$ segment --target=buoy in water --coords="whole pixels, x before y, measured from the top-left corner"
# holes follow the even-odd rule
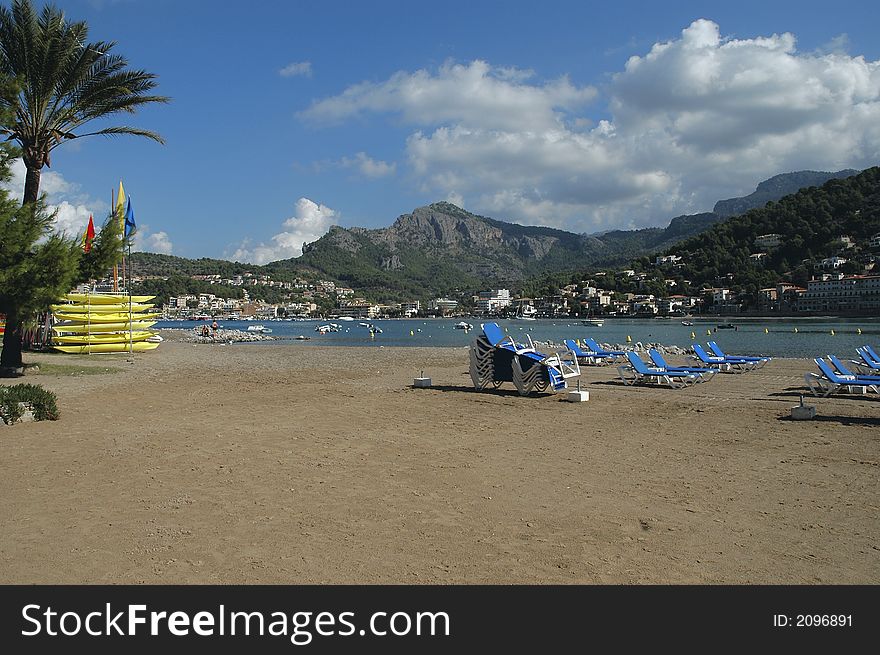
[[[631,343],[632,341],[631,336],[629,335],[627,335],[626,340],[627,343]]]
[[[794,333],[798,333],[798,328],[796,327],[794,327]]]
[[[764,331],[765,334],[768,334],[769,332],[768,328],[765,328]]]
[[[830,332],[830,333],[833,337],[835,335],[835,331],[832,329]]]
[[[410,335],[413,336],[414,336],[414,334],[413,330],[410,330]]]
[[[860,328],[857,328],[857,334],[859,334],[859,336],[862,332]]]
[[[696,337],[695,338],[695,333],[693,332],[691,332],[690,337],[691,339],[695,339]]]

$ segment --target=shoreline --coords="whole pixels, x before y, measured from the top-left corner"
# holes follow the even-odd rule
[[[321,346],[299,349],[277,343],[254,348],[207,348],[170,338],[155,351],[133,357],[26,354],[27,361],[119,367],[110,375],[32,375],[24,380],[57,392],[61,420],[1,427],[0,491],[5,501],[0,520],[0,581],[5,583],[352,584],[401,583],[430,584],[863,584],[880,582],[876,556],[880,496],[875,477],[880,454],[878,399],[852,396],[804,399],[816,407],[821,420],[797,422],[785,418],[805,390],[806,359],[776,359],[757,372],[726,376],[683,390],[623,386],[613,366],[582,368],[582,387],[590,391],[589,403],[565,403],[559,395],[519,396],[509,384],[494,392],[475,392],[469,378],[465,348]],[[434,386],[414,390],[412,380],[423,370]]]

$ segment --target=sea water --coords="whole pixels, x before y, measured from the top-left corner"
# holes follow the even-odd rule
[[[693,344],[715,340],[726,354],[762,355],[809,358],[835,354],[844,359],[857,359],[856,348],[868,343],[880,351],[880,317],[849,319],[831,317],[779,319],[722,317],[718,318],[692,318],[693,326],[681,325],[681,319],[605,319],[602,327],[583,325],[579,319],[495,320],[498,324],[519,342],[527,342],[527,334],[534,340],[561,345],[564,339],[582,339],[592,337],[601,344],[658,343],[688,348]],[[293,320],[218,321],[222,328],[246,331],[249,325],[261,324],[272,330],[271,336],[279,340],[239,344],[248,347],[269,344],[286,344],[299,347],[321,345],[383,347],[467,347],[480,329],[480,322],[487,319],[467,318],[475,329],[468,331],[453,328],[462,318],[448,319],[382,319],[343,321],[337,319]],[[189,330],[204,325],[203,321],[160,321],[154,327]],[[332,322],[340,326],[340,331],[320,334],[314,328]],[[359,322],[368,322],[381,329],[382,333],[372,334]],[[733,324],[733,329],[719,329],[718,325]],[[295,340],[299,336],[312,337],[308,340]]]

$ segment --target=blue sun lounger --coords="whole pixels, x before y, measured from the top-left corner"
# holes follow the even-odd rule
[[[852,372],[840,359],[833,355],[828,355],[828,359],[841,377],[852,377],[864,381],[877,384],[880,384],[880,375],[866,374],[857,374]]]
[[[577,358],[570,350],[547,354],[540,352],[531,345],[519,344],[511,337],[503,332],[497,323],[486,323],[481,326],[482,334],[475,337],[470,348],[470,374],[476,389],[483,390],[490,386],[497,388],[504,382],[512,382],[521,395],[527,395],[533,391],[543,391],[549,388],[556,392],[567,388],[567,379],[581,375]]]
[[[853,376],[843,376],[834,371],[830,365],[821,358],[813,359],[822,374],[805,373],[805,381],[813,395],[826,397],[844,388],[850,393],[854,393],[854,389],[858,389],[865,393],[870,390],[880,394],[880,383],[867,381]]]
[[[878,358],[871,347],[867,345],[857,349],[857,352],[861,358],[862,362],[853,361],[852,363],[860,373],[869,374],[880,374],[880,358]]]
[[[605,350],[592,338],[585,338],[584,342],[588,348],[595,352],[597,356],[609,359],[613,361],[619,358],[627,357],[627,351],[619,350]]]
[[[682,371],[672,371],[664,368],[648,366],[633,350],[625,352],[630,363],[618,367],[619,374],[624,384],[629,385],[647,383],[654,379],[660,384],[664,383],[673,388],[677,389],[695,384],[700,381],[700,375],[696,373],[690,373]]]
[[[565,339],[563,343],[577,358],[580,364],[604,364],[614,360],[617,356],[610,356],[598,352],[582,349],[575,340],[569,339]]]
[[[715,341],[711,341],[707,344],[714,355],[723,358],[728,357],[756,363],[756,369],[761,367],[771,360],[771,357],[760,356],[754,357],[756,356],[732,355],[728,356],[722,351]]]
[[[692,347],[698,359],[708,367],[716,368],[720,371],[735,373],[742,373],[756,368],[756,362],[751,361],[740,358],[712,356],[707,353],[700,344],[693,343]]]
[[[700,376],[698,382],[704,382],[713,378],[718,371],[714,368],[682,366],[669,366],[663,356],[655,349],[651,347],[648,352],[650,358],[656,367],[670,371],[676,371],[688,373],[694,373]]]

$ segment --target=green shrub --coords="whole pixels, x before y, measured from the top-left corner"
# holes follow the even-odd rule
[[[56,400],[56,396],[53,392],[43,389],[40,385],[24,384],[0,387],[0,418],[7,424],[13,424],[22,418],[25,408],[30,408],[36,421],[47,420],[57,420],[59,416]]]

